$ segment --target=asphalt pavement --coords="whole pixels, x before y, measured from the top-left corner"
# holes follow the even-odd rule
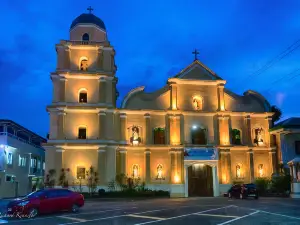
[[[86,202],[85,206],[77,214],[69,213],[65,213],[42,216],[32,219],[20,219],[8,220],[3,217],[0,223],[5,223],[17,225],[73,225],[141,225],[145,224],[162,225],[207,225],[254,225],[300,225],[300,200],[285,198],[261,198],[257,200],[253,199],[239,200],[241,199],[229,199],[225,197],[219,197],[217,198],[192,198],[170,199],[134,200],[110,201],[95,200]]]

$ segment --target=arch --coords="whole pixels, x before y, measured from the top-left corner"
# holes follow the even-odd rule
[[[231,140],[232,138],[231,143],[234,145],[239,145],[243,144],[241,142],[242,139],[241,138],[241,131],[242,130],[238,129],[235,128],[231,130]]]
[[[82,41],[87,41],[88,43],[89,39],[89,34],[88,33],[84,33],[82,36]]]
[[[161,127],[157,127],[153,129],[153,138],[154,144],[158,144],[163,145],[165,144],[165,128]]]
[[[203,97],[199,95],[195,95],[194,97],[193,95],[192,102],[192,103],[194,110],[203,110]]]
[[[138,87],[134,89],[131,90],[125,97],[122,102],[121,107],[121,108],[125,108],[128,101],[135,93],[139,92],[144,91],[145,87],[146,86],[141,86],[139,87]]]
[[[79,63],[79,70],[83,71],[87,71],[88,69],[88,58],[86,56],[82,56],[81,58],[80,56]]]
[[[81,88],[80,90],[79,88],[78,95],[78,102],[81,103],[87,103],[87,89],[85,88]]]
[[[191,129],[191,140],[192,144],[197,145],[206,145],[207,143],[207,129],[201,126],[193,125]]]
[[[188,195],[189,197],[196,196],[213,196],[213,179],[212,166],[206,164],[198,163],[194,163],[187,168],[188,172]]]
[[[140,166],[137,164],[133,164],[132,169],[132,177],[135,178],[135,179],[140,177]]]
[[[83,125],[79,125],[81,126],[78,126],[78,139],[87,139],[87,126]]]

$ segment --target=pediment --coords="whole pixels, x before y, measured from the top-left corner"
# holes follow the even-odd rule
[[[174,77],[177,78],[182,79],[199,80],[221,80],[223,79],[218,76],[211,70],[199,61],[197,60],[194,61],[194,62],[184,69]]]

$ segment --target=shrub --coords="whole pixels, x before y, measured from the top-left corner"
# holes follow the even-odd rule
[[[269,189],[270,183],[271,182],[269,178],[256,178],[255,183],[259,192],[260,195],[262,195],[266,194],[268,187]]]
[[[291,179],[290,175],[285,175],[281,176],[273,177],[271,182],[271,186],[272,190],[278,193],[285,193],[289,191],[291,187]]]

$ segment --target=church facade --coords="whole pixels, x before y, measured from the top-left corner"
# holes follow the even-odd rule
[[[107,189],[108,183],[115,179],[116,175],[123,174],[135,178],[141,178],[149,189],[169,190],[172,197],[205,196],[218,196],[234,182],[252,182],[258,177],[268,177],[275,172],[277,163],[276,150],[272,143],[269,132],[272,115],[268,101],[257,92],[247,90],[242,97],[225,88],[226,82],[197,59],[173,77],[168,79],[165,86],[152,93],[146,93],[143,87],[138,87],[129,92],[123,100],[120,109],[115,105],[118,96],[115,57],[115,51],[108,39],[104,22],[93,14],[81,14],[74,20],[70,29],[70,40],[63,40],[56,45],[57,59],[57,69],[50,75],[53,83],[53,99],[47,110],[50,116],[50,125],[49,140],[44,146],[46,150],[46,171],[53,169],[58,173],[63,169],[67,169],[69,182],[80,179],[84,186],[84,175],[92,165],[99,174],[98,188]]]

